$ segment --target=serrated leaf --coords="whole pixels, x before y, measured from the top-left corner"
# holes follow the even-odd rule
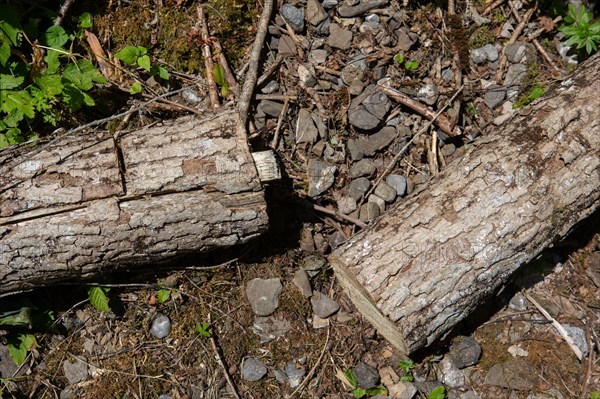
[[[5,66],[10,56],[10,45],[6,42],[2,42],[0,45],[0,64],[1,66]]]
[[[129,65],[135,65],[138,59],[142,54],[137,46],[128,46],[115,53],[115,57]]]
[[[10,41],[9,46],[11,45],[15,46],[19,45],[21,29],[21,26],[19,22],[19,18],[16,9],[8,5],[0,5],[0,40],[5,38]]]
[[[151,67],[150,63],[150,59],[148,55],[143,55],[137,59],[137,64],[142,68],[149,72]]]
[[[108,297],[106,295],[107,289],[102,287],[94,286],[88,290],[88,296],[91,304],[98,310],[102,312],[109,312],[110,310]]]
[[[170,299],[171,291],[170,289],[160,289],[157,294],[157,297],[158,303],[163,303],[169,300]]]
[[[34,81],[43,94],[49,97],[53,97],[58,95],[62,92],[63,86],[60,75],[45,75],[39,76],[34,78]]]
[[[10,111],[2,120],[6,128],[16,128],[20,122],[24,119],[24,115],[20,110],[15,108]]]
[[[16,347],[10,344],[7,345],[9,352],[9,354],[12,360],[19,366],[23,364],[25,360],[27,355],[27,351],[19,347]]]
[[[398,64],[402,64],[404,62],[404,58],[403,54],[399,53],[401,54],[397,54],[394,58],[394,59]]]
[[[439,386],[434,389],[431,392],[428,396],[428,399],[445,399],[446,395],[445,394],[445,390],[444,386]]]
[[[367,393],[365,389],[360,387],[358,387],[352,390],[352,392],[353,396],[357,399],[363,398]]]
[[[24,81],[24,77],[22,76],[16,76],[4,74],[0,74],[0,90],[10,90],[19,87]]]
[[[69,40],[69,36],[64,29],[60,26],[52,26],[47,29],[44,36],[46,45],[50,47],[56,48],[60,48]]]
[[[196,331],[202,335],[203,336],[209,338],[211,337],[211,333],[208,331],[211,325],[209,324],[211,323],[196,323]]]
[[[44,74],[55,74],[58,70],[60,66],[59,55],[61,54],[57,51],[53,50],[48,50],[48,54],[43,58],[47,65],[47,68],[45,72],[44,70]]]
[[[6,139],[5,135],[0,133],[0,149],[5,148],[9,146],[8,140]]]
[[[92,27],[93,20],[92,15],[88,12],[84,12],[79,18],[79,25],[81,28],[88,29]]]
[[[141,92],[142,90],[142,86],[140,82],[136,82],[134,83],[133,83],[130,89],[130,94],[137,94]]]
[[[161,79],[167,80],[170,78],[170,74],[169,73],[165,68],[161,67],[158,68],[159,72],[159,75]]]
[[[72,83],[81,90],[90,90],[93,86],[93,81],[98,79],[99,71],[87,60],[81,60],[74,64],[70,64],[65,67],[63,73],[63,78],[64,78]]]
[[[4,112],[8,114],[16,109],[24,115],[29,118],[33,118],[35,114],[32,97],[24,90],[18,91],[8,91],[4,92],[0,99],[0,111]]]

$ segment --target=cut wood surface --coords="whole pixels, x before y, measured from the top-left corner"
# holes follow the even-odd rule
[[[96,275],[104,271],[165,262],[177,256],[199,253],[246,242],[266,230],[268,221],[263,193],[254,162],[243,133],[236,129],[238,124],[237,111],[210,113],[203,117],[186,117],[152,127],[113,135],[109,132],[93,132],[82,135],[68,135],[39,147],[21,147],[0,153],[0,282],[0,294],[19,291],[63,280]]]
[[[574,225],[596,210],[600,204],[600,60],[597,55],[570,77],[550,89],[543,99],[523,110],[509,122],[468,148],[462,157],[452,164],[426,188],[406,199],[380,218],[375,224],[351,239],[329,256],[338,280],[364,317],[370,321],[384,337],[405,354],[431,344],[474,311],[479,304],[504,284],[518,267],[533,258],[553,242],[566,235]]]

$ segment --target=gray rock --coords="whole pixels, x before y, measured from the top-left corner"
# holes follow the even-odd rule
[[[385,182],[380,182],[374,191],[374,195],[375,194],[386,202],[391,204],[395,200],[397,196],[397,192],[396,188],[392,186]]]
[[[263,100],[258,104],[257,108],[257,111],[261,111],[265,114],[275,118],[279,117],[280,114],[283,107],[283,104],[281,103],[269,100]]]
[[[521,312],[527,310],[528,306],[528,302],[524,295],[519,292],[514,295],[510,300],[508,305],[510,309]]]
[[[520,63],[526,55],[527,50],[526,43],[521,41],[517,41],[513,43],[506,46],[505,50],[505,54],[509,62],[514,63]]]
[[[357,201],[353,198],[349,196],[345,196],[340,198],[337,202],[338,211],[343,214],[347,215],[353,212],[357,209]]]
[[[357,380],[359,386],[368,389],[374,387],[378,385],[380,381],[380,376],[378,370],[374,367],[368,364],[363,362],[359,362],[352,370]]]
[[[449,143],[442,146],[441,151],[442,155],[445,157],[451,156],[456,150],[456,146],[454,144],[450,143]]]
[[[441,76],[444,81],[452,81],[454,78],[454,73],[451,67],[443,70]]]
[[[283,336],[291,329],[291,324],[288,320],[282,319],[278,319],[271,317],[265,317],[257,316],[254,320],[252,330],[255,334],[259,336],[260,342],[262,344],[266,343]]]
[[[280,12],[283,18],[290,26],[296,33],[301,33],[304,29],[304,11],[290,4],[286,3],[281,7]]]
[[[328,54],[326,50],[322,49],[316,49],[311,51],[310,56],[309,56],[314,63],[319,64],[323,64],[327,59]]]
[[[406,28],[400,28],[396,33],[397,42],[396,47],[401,51],[409,51],[412,46],[418,41],[418,35],[410,31]]]
[[[358,141],[353,139],[349,139],[347,143],[347,148],[350,155],[352,161],[357,161],[363,158],[365,154],[364,155],[363,147],[361,144],[360,146]]]
[[[324,8],[329,9],[336,7],[339,3],[339,1],[337,0],[323,0],[322,4]]]
[[[67,387],[60,392],[59,397],[61,399],[74,399],[78,398],[77,392],[73,388]]]
[[[581,351],[584,357],[586,357],[588,353],[588,347],[585,336],[585,332],[579,327],[574,326],[567,324],[562,325],[576,345]]]
[[[68,359],[63,362],[63,373],[69,384],[76,384],[87,379],[89,375],[88,370],[88,365],[84,359],[74,358],[72,361]]]
[[[354,79],[351,83],[348,88],[348,93],[349,91],[350,95],[357,96],[361,94],[364,88],[364,85],[362,81],[358,79]]]
[[[481,346],[475,338],[468,336],[460,336],[455,339],[450,347],[449,353],[449,357],[458,368],[461,369],[477,364],[480,358],[482,351]]]
[[[338,12],[342,18],[348,18],[357,16],[365,14],[369,10],[383,6],[388,4],[389,0],[365,0],[354,6],[342,6],[338,8]]]
[[[322,269],[325,264],[326,264],[326,260],[322,256],[318,255],[309,255],[304,258],[304,263],[302,264],[302,268],[307,271],[308,275],[312,277],[319,273]]]
[[[181,93],[181,97],[183,98],[185,102],[191,105],[195,105],[201,102],[203,98],[199,96],[197,91],[192,89],[188,88]]]
[[[485,51],[481,48],[476,48],[478,49],[473,49],[470,51],[470,55],[471,61],[472,61],[476,64],[484,63],[487,59],[487,55]]]
[[[538,383],[538,378],[533,366],[528,360],[521,358],[510,360],[504,363],[494,365],[489,370],[485,378],[485,384],[511,389],[526,391],[534,390]]]
[[[367,202],[360,207],[359,219],[366,223],[373,221],[379,216],[381,211],[380,207],[377,203],[373,202]]]
[[[170,331],[171,325],[170,319],[166,315],[162,314],[158,314],[152,321],[150,329],[150,333],[156,338],[161,339],[167,337]]]
[[[450,388],[458,388],[464,385],[465,381],[465,377],[463,373],[454,363],[449,357],[444,357],[440,363],[440,381],[445,385]]]
[[[491,44],[487,44],[481,48],[485,54],[487,59],[491,62],[494,62],[498,60],[499,56],[498,50],[497,50],[495,46]]]
[[[241,371],[241,375],[243,379],[249,381],[254,382],[258,381],[264,377],[267,373],[267,369],[265,365],[259,360],[253,357],[249,357],[242,360]]]
[[[504,81],[504,85],[508,90],[507,95],[508,99],[511,99],[519,93],[524,83],[527,76],[527,67],[522,64],[511,64],[508,69]]]
[[[332,47],[341,49],[342,50],[346,50],[351,47],[353,35],[352,32],[339,26],[338,24],[332,23],[329,28],[328,44]]]
[[[303,269],[299,269],[294,273],[294,277],[292,281],[305,297],[309,298],[312,294],[312,289],[309,278],[307,272]]]
[[[303,64],[299,64],[297,70],[301,87],[312,87],[316,85],[317,81],[316,76],[314,70],[312,71]]]
[[[381,213],[385,211],[385,201],[381,198],[378,196],[374,194],[370,194],[372,195],[369,195],[368,200],[369,203],[374,203],[378,205]]]
[[[404,196],[406,193],[407,185],[407,181],[405,177],[405,176],[394,174],[390,174],[386,179],[387,184],[394,188],[395,188],[396,192],[398,196]]]
[[[370,181],[366,178],[362,177],[351,181],[348,187],[348,195],[357,201],[359,201],[370,188]]]
[[[279,55],[284,56],[292,56],[297,55],[297,49],[294,41],[290,37],[286,35],[282,35],[280,39],[279,40],[277,48],[278,52]]]
[[[548,390],[543,392],[537,393],[532,393],[528,395],[526,399],[564,399],[564,396],[558,389],[552,388]]]
[[[356,62],[346,65],[342,70],[340,76],[342,80],[346,85],[350,85],[356,80],[362,81],[364,77],[364,72],[366,68],[366,64]]]
[[[172,397],[170,395],[166,394],[162,394],[158,396],[157,399],[172,399]]]
[[[349,170],[349,174],[352,179],[365,176],[369,177],[373,175],[376,171],[376,167],[372,161],[368,159],[361,159],[360,161],[353,163]]]
[[[436,103],[439,96],[439,91],[436,85],[430,84],[426,84],[419,90],[417,94],[417,98],[429,105],[433,105]]]
[[[302,108],[298,113],[298,118],[296,121],[296,144],[308,143],[312,143],[316,142],[319,137],[319,130],[315,125],[311,112],[304,108]]]
[[[271,94],[276,92],[279,88],[279,84],[274,80],[272,80],[266,85],[260,89],[262,94]],[[265,101],[267,100],[262,100]]]
[[[318,0],[308,0],[306,7],[306,19],[311,25],[316,26],[322,22],[328,17],[323,7]]]
[[[311,197],[315,197],[321,194],[331,187],[335,179],[335,174],[337,170],[337,166],[330,163],[314,159],[310,159],[308,163],[308,169],[307,169],[309,180],[309,184],[308,195]]]
[[[352,101],[349,111],[349,121],[355,128],[366,130],[372,130],[381,124],[382,120],[388,112],[391,106],[391,102],[385,94],[377,90],[376,86],[370,85],[362,94]]]
[[[318,291],[313,291],[313,294],[311,298],[311,303],[313,311],[316,315],[323,319],[325,319],[336,313],[339,310],[340,306],[337,302],[325,295]]]
[[[397,131],[394,127],[390,126],[386,126],[378,132],[368,136],[366,140],[359,143],[365,155],[370,156],[374,155],[378,151],[388,146],[395,139],[397,135]]]
[[[497,86],[493,86],[487,90],[485,94],[483,99],[485,104],[491,109],[493,109],[499,105],[504,101],[506,94],[506,89],[502,87]]]
[[[287,375],[286,374],[281,368],[277,367],[274,370],[274,375],[277,381],[281,384],[286,384],[288,381]]]
[[[305,367],[298,363],[294,361],[289,361],[291,362],[286,363],[285,368],[284,367],[290,386],[290,388],[293,389],[300,385],[306,373]]]
[[[282,284],[278,278],[262,279],[256,278],[248,282],[246,290],[247,298],[254,313],[259,316],[267,316],[273,313],[277,309],[278,305],[279,296],[282,290]]]

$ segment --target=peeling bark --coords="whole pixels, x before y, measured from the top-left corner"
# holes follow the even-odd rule
[[[246,242],[268,229],[266,207],[260,182],[244,135],[236,133],[237,113],[232,110],[208,115],[200,119],[187,117],[159,126],[125,133],[115,136],[108,132],[94,132],[81,136],[67,136],[41,147],[19,148],[0,153],[0,295],[69,279],[89,277],[106,271],[164,262],[176,256],[205,252]]]
[[[571,77],[550,89],[543,99],[523,110],[507,124],[498,128],[498,132],[487,136],[468,149],[462,158],[453,163],[424,190],[404,200],[370,227],[353,238],[334,252],[330,258],[338,280],[361,313],[396,347],[407,354],[432,343],[475,310],[478,304],[504,284],[519,266],[535,257],[540,251],[567,234],[575,224],[591,214],[600,204],[600,69],[600,59],[597,55]]]

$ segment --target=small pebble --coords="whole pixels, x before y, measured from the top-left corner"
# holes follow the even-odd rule
[[[150,332],[155,338],[161,339],[167,337],[170,331],[171,325],[170,319],[166,315],[160,314],[153,319],[151,325]]]
[[[265,365],[259,360],[253,357],[249,357],[244,359],[241,366],[242,379],[253,382],[259,381],[261,379],[267,374],[267,369]]]

